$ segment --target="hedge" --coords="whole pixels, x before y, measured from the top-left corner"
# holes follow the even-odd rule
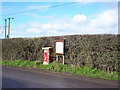
[[[33,61],[38,60],[43,60],[43,52],[42,48],[48,46],[54,48],[54,39],[60,37],[64,38],[65,40],[65,63],[71,65],[79,66],[80,67],[85,65],[87,66],[91,66],[96,67],[105,71],[110,72],[119,71],[119,64],[120,66],[119,60],[120,58],[118,53],[120,50],[120,44],[119,46],[120,40],[119,41],[120,35],[105,34],[103,35],[75,35],[61,36],[49,37],[31,38],[22,38],[4,39],[2,41],[2,59],[5,60],[20,60],[18,59],[25,60]],[[55,59],[54,50],[53,48],[51,55],[52,58],[51,59],[53,62]],[[60,58],[59,62],[62,62],[62,59]]]

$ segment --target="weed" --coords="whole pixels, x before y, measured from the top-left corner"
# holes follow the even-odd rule
[[[85,66],[79,67],[75,66],[73,67],[70,65],[64,65],[56,63],[50,63],[49,65],[45,65],[41,64],[44,62],[42,61],[32,61],[22,60],[8,61],[2,60],[2,65],[7,66],[12,66],[27,67],[36,68],[49,70],[57,72],[65,72],[73,74],[81,75],[83,76],[92,77],[104,79],[115,80],[120,80],[120,78],[118,78],[118,74],[120,74],[120,72],[114,72],[108,73],[102,70],[95,68],[94,69],[91,65],[90,67]]]

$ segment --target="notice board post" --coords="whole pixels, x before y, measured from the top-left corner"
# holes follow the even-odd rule
[[[65,46],[65,40],[62,38],[57,38],[55,39],[54,52],[56,56],[56,60],[58,63],[58,55],[62,55],[63,57],[63,66],[64,64],[64,52],[65,48],[64,50]]]

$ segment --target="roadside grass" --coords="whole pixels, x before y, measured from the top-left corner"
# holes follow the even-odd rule
[[[68,65],[64,65],[56,63],[50,63],[49,65],[45,65],[41,64],[44,62],[42,61],[32,61],[22,60],[8,61],[2,60],[2,65],[5,66],[12,66],[16,67],[14,66],[19,67],[17,66],[22,67],[26,67],[35,68],[49,70],[56,72],[63,72],[79,75],[89,77],[99,78],[103,79],[114,80],[120,80],[119,75],[120,73],[118,72],[114,72],[108,73],[99,69],[91,67],[83,66],[84,67],[79,67]],[[1,60],[0,62],[1,64]]]

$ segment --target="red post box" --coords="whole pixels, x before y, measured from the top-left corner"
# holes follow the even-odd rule
[[[44,62],[47,62],[47,52],[44,52]]]
[[[51,47],[45,47],[41,49],[44,50],[44,60],[43,64],[46,65],[48,65],[50,60],[49,61],[50,57],[50,51]]]

